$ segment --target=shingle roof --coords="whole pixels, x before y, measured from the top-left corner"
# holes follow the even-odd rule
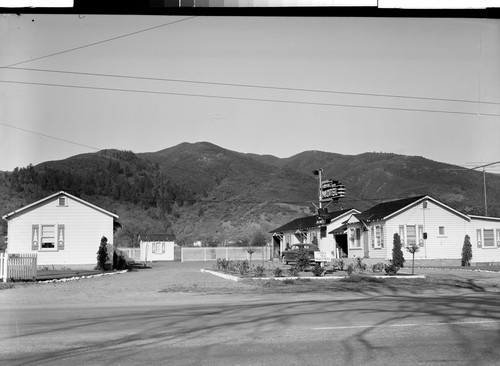
[[[398,200],[387,202],[382,203],[362,212],[361,214],[356,214],[355,216],[358,220],[366,222],[371,221],[381,220],[390,215],[420,200],[427,195],[420,195],[422,196],[417,196]]]
[[[299,230],[311,228],[316,228],[325,225],[318,225],[316,221],[317,219],[317,215],[312,215],[314,216],[309,216],[296,219],[282,226],[270,231],[270,233],[277,233],[282,232]],[[327,219],[327,222],[343,214],[352,210],[354,210],[352,208],[331,212],[326,215]]]
[[[90,202],[84,200],[68,193],[64,191],[60,191],[28,205],[7,214],[2,217],[4,220],[8,220],[12,219],[12,217],[22,213],[26,211],[37,207],[42,204],[46,202],[54,199],[60,196],[65,196],[70,198],[96,210],[107,215],[111,216],[116,219],[120,218],[118,215],[110,212],[90,203]]]
[[[175,241],[176,239],[175,235],[171,234],[167,234],[163,233],[164,234],[145,234],[140,236],[140,240],[143,241],[147,242],[160,241],[167,241],[172,242],[170,241]]]

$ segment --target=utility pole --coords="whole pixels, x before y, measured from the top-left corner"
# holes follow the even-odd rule
[[[318,193],[319,209],[322,209],[322,196],[321,192],[322,184],[322,168],[315,170],[314,169],[313,174],[318,175]]]

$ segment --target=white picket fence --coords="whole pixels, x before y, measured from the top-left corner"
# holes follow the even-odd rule
[[[246,260],[250,259],[250,255],[247,247],[182,247],[181,252],[181,262],[194,261],[214,261],[220,258],[231,260]],[[253,247],[254,251],[251,256],[252,260],[261,260],[268,261],[272,259],[272,246],[265,246],[263,247]]]
[[[135,261],[140,261],[141,259],[141,249],[139,248],[121,247],[116,249],[126,254],[128,257],[129,258]]]
[[[23,253],[19,254],[15,253],[0,253],[0,271],[3,283],[9,280],[35,280],[37,277],[37,253]]]

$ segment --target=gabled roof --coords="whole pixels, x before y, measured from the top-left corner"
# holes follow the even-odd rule
[[[425,197],[425,196],[417,196],[398,200],[381,203],[354,216],[360,221],[366,221],[364,222],[381,220],[401,210]]]
[[[326,225],[317,225],[317,215],[312,215],[314,216],[309,216],[296,219],[282,226],[270,231],[270,233],[278,233],[290,231],[303,230],[313,228],[317,228]],[[325,215],[327,219],[327,222],[332,220],[347,213],[353,211],[360,212],[352,208],[347,209],[336,211],[331,212]]]
[[[362,223],[381,220],[386,220],[401,213],[402,212],[416,205],[425,200],[431,201],[437,205],[457,215],[462,217],[468,221],[471,219],[468,216],[444,204],[427,195],[422,195],[398,200],[381,203],[355,216]]]
[[[17,215],[41,205],[46,202],[50,201],[61,196],[65,196],[70,198],[82,204],[92,208],[102,213],[110,216],[116,219],[120,216],[105,210],[86,201],[63,191],[61,191],[56,193],[19,209],[7,214],[2,217],[5,220],[9,220],[13,216]]]
[[[140,241],[149,242],[172,242],[176,240],[176,236],[172,234],[168,234],[162,233],[160,234],[148,234],[140,235],[139,239]]]

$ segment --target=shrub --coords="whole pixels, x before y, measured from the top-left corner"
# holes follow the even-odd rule
[[[97,265],[95,269],[100,270],[105,270],[106,268],[106,263],[109,259],[109,257],[107,251],[107,239],[104,235],[101,239],[101,242],[99,248],[97,252]]]
[[[355,263],[355,269],[356,269],[360,272],[364,272],[366,270],[367,266],[366,264],[362,262],[362,258],[361,257],[357,257]]]
[[[231,267],[232,267],[232,264],[230,260],[223,258],[218,258],[216,262],[216,269],[225,272],[229,272]]]
[[[391,262],[389,265],[385,265],[384,268],[385,271],[387,275],[394,275],[399,271],[400,267],[396,266],[395,264]]]
[[[472,258],[472,246],[470,242],[470,238],[469,235],[465,235],[464,242],[462,250],[462,254],[461,265],[464,266],[470,266],[470,262]]]
[[[119,254],[115,251],[113,254],[113,269],[120,270],[125,270],[129,269],[129,266],[125,256],[123,253],[119,253]]]
[[[405,260],[403,255],[402,248],[401,240],[399,234],[395,233],[394,236],[393,242],[392,257],[392,263],[396,266],[400,268],[404,267],[404,264]]]
[[[283,273],[283,272],[282,268],[278,267],[276,267],[273,272],[274,272],[274,276],[277,277],[282,277]]]
[[[246,275],[248,274],[250,269],[248,260],[243,260],[245,261],[237,261],[235,265],[235,266],[237,270],[240,275]]]
[[[254,272],[255,276],[258,277],[263,277],[265,272],[265,267],[261,265],[259,265],[255,267]]]
[[[323,268],[319,262],[318,263],[317,262],[312,270],[312,273],[316,276],[323,276],[326,271],[324,267]]]
[[[289,271],[289,275],[293,277],[295,277],[299,276],[299,272],[300,272],[299,268],[296,266],[292,266],[287,270]]]
[[[361,274],[365,272],[367,267],[367,265],[366,264],[362,262],[362,258],[360,257],[356,257],[354,263],[348,265],[347,270],[348,275],[356,274]]]
[[[303,271],[310,266],[310,259],[307,251],[305,250],[299,250],[299,252],[297,254],[297,261],[295,265],[298,269],[299,271]]]
[[[375,264],[372,267],[372,271],[375,272],[380,272],[384,270],[384,265],[385,267],[384,263],[380,262]]]
[[[339,270],[343,271],[344,270],[344,266],[345,264],[343,260],[344,259],[339,259],[338,264],[338,266]]]

